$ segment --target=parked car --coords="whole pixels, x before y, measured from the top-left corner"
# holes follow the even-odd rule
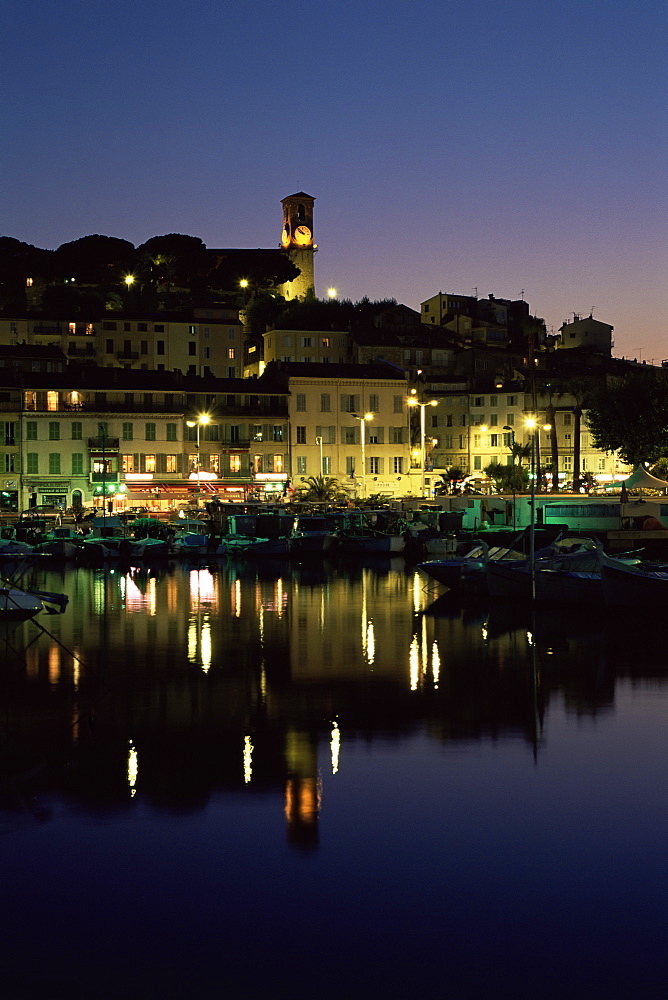
[[[64,509],[62,505],[54,504],[38,504],[22,512],[20,516],[20,520],[55,520],[62,517],[64,513]]]

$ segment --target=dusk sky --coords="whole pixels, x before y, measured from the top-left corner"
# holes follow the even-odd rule
[[[346,299],[394,297],[412,307],[439,291],[525,299],[555,332],[573,313],[588,314],[614,325],[615,355],[658,361],[668,357],[666,275],[666,212],[668,8],[663,0],[546,0],[542,3],[519,0],[321,0],[248,3],[98,0],[5,0],[1,13],[3,95],[0,233],[49,249],[94,232],[140,243],[152,236],[176,231],[200,237],[210,247],[277,247],[281,230],[281,198],[301,190],[315,196],[316,290],[321,297],[331,285]]]

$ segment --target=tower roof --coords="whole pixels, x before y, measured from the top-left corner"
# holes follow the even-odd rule
[[[316,201],[314,197],[303,192],[297,192],[297,193],[287,196],[281,200],[282,205],[285,201],[290,201],[296,199],[307,199],[312,201]]]

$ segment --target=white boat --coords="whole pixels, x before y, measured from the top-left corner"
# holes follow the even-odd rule
[[[482,591],[486,589],[486,579],[489,560],[505,559],[509,562],[516,560],[524,563],[524,555],[507,547],[489,547],[483,539],[474,540],[472,548],[461,556],[454,555],[441,559],[428,560],[418,564],[417,568],[432,579],[454,591],[464,590],[469,591]]]
[[[592,538],[560,537],[547,547],[535,553],[533,571],[530,558],[516,559],[502,558],[488,562],[486,577],[488,592],[491,597],[501,599],[579,602],[602,602],[602,591],[599,558],[600,545]]]
[[[20,620],[32,618],[43,610],[44,606],[40,598],[28,592],[12,587],[0,585],[0,621],[9,620]]]

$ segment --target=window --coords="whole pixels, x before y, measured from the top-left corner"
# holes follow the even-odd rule
[[[379,394],[369,394],[369,411],[375,413],[379,412]]]
[[[255,441],[263,441],[263,430],[262,425],[253,425],[252,438]]]
[[[393,472],[396,474],[403,474],[403,457],[395,457],[392,459],[393,465]]]
[[[161,356],[165,354],[165,340],[158,340],[156,343],[156,354]]]
[[[217,454],[209,454],[209,471],[216,475],[220,475],[220,456]]]
[[[197,345],[196,341],[190,341],[188,345],[188,352],[189,356],[197,356]]]
[[[359,428],[355,427],[344,427],[342,430],[342,444],[358,444],[359,440],[358,436]]]
[[[307,463],[306,456],[297,456],[297,474],[306,475],[307,469]]]
[[[234,443],[238,443],[241,439],[240,430],[240,425],[229,425],[229,438],[230,442]]]
[[[495,395],[491,395],[490,398],[490,406],[495,408],[498,404],[498,397]]]
[[[72,440],[82,440],[82,423],[78,421],[76,422],[72,422],[71,427],[71,436]]]
[[[273,425],[272,440],[274,441],[283,441],[283,425]]]
[[[478,455],[473,456],[474,464],[474,470],[482,470],[482,456]]]
[[[564,441],[570,446],[572,440],[572,436],[571,433],[565,433],[564,436]]]
[[[312,339],[309,335],[309,337],[301,337],[300,340],[300,346],[305,347],[309,347],[309,349],[312,345]]]
[[[345,462],[346,464],[346,473],[350,478],[354,477],[355,471],[355,460],[354,456],[346,456]]]
[[[15,472],[15,455],[12,453],[6,453],[4,456],[4,469],[5,473],[11,473]]]
[[[516,400],[516,395],[512,395],[507,397],[506,401],[508,406],[515,406],[517,405]]]
[[[33,421],[26,421],[26,440],[38,440],[37,429],[37,422]]]
[[[273,455],[273,471],[276,473],[283,473],[283,455]]]
[[[104,321],[102,324],[102,329],[106,331],[114,331],[118,328],[116,322]]]
[[[329,337],[323,337],[321,341],[321,346],[324,348],[328,348],[331,346],[331,342]]]
[[[4,424],[4,444],[7,446],[13,446],[15,443],[15,431],[16,423],[13,421],[6,421]]]
[[[26,460],[27,458],[27,473],[31,475],[35,475],[39,473],[38,457],[38,453],[27,453]]]
[[[114,352],[114,343],[113,339],[106,339],[106,345],[105,347],[106,353],[111,354]]]
[[[398,413],[403,412],[403,400],[402,396],[395,395],[393,398],[393,412]]]
[[[81,453],[72,453],[72,475],[76,475],[78,476],[84,474],[84,455]]]
[[[498,414],[491,414],[490,419],[490,425],[493,426],[498,426]]]
[[[177,441],[177,425],[174,423],[167,423],[166,428],[166,441]]]
[[[331,460],[330,456],[323,456],[322,461],[322,471],[323,475],[331,475]]]
[[[121,468],[123,473],[131,473],[135,472],[134,457],[132,454],[125,454],[121,456]]]
[[[55,441],[60,440],[60,426],[59,422],[49,422],[49,440]]]
[[[156,423],[145,423],[145,440],[150,441],[156,441]]]
[[[166,467],[165,465],[165,471],[168,473],[177,473],[177,455],[168,455],[165,456]]]
[[[230,455],[229,462],[230,472],[235,473],[239,473],[241,470],[241,455]]]
[[[494,433],[490,435],[490,447],[494,448],[499,446],[499,437],[498,433]]]
[[[506,424],[509,426],[513,427],[514,425],[514,413],[507,413],[506,416]]]
[[[374,456],[368,459],[369,473],[373,475],[381,474],[382,470],[382,458]]]
[[[331,402],[329,393],[322,393],[321,396],[320,408],[321,412],[330,412]]]
[[[296,431],[296,444],[306,444],[306,426],[297,426]]]
[[[306,394],[302,393],[298,393],[296,396],[296,410],[302,412],[306,410]]]
[[[154,324],[154,332],[157,333],[164,333],[164,324]]]
[[[61,466],[60,461],[61,457],[59,452],[57,453],[49,453],[49,475],[59,475],[61,471]]]
[[[563,425],[566,426],[571,426],[572,420],[572,414],[570,413],[564,413],[563,416]]]
[[[52,411],[56,411],[59,407],[58,392],[54,391],[47,391],[47,410]]]
[[[355,412],[360,409],[359,400],[359,395],[355,394],[341,394],[341,412]]]
[[[433,428],[437,428],[438,426],[438,416],[439,415],[435,414],[431,416],[431,427]]]
[[[155,454],[148,454],[144,456],[145,462],[145,470],[148,474],[149,472],[156,473],[156,458]]]
[[[234,360],[235,358],[235,347],[229,347],[227,353],[228,359]]]
[[[446,425],[447,427],[451,427],[454,425],[453,420],[453,415],[451,414],[447,414],[446,417]]]
[[[133,422],[124,422],[122,425],[122,440],[127,441],[133,441]]]

